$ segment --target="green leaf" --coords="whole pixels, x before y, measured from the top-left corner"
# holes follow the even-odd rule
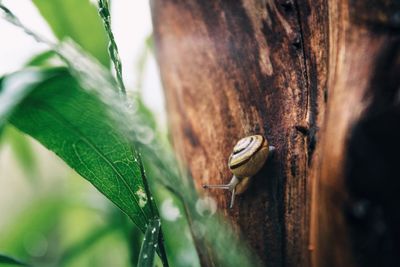
[[[156,220],[151,220],[145,234],[139,256],[138,265],[136,266],[141,267],[153,267],[154,265],[154,258],[157,247],[161,224],[159,219],[154,219]]]
[[[55,52],[56,51],[51,50],[47,50],[32,57],[25,65],[28,66],[47,67],[61,66],[64,64],[63,63],[59,58]]]
[[[43,79],[25,99],[10,119],[12,124],[22,131],[32,136],[63,159],[66,163],[94,185],[102,193],[112,201],[132,219],[142,232],[146,231],[147,222],[155,216],[151,211],[142,179],[139,166],[132,146],[127,137],[120,132],[117,123],[113,118],[107,106],[100,97],[93,93],[83,89],[79,85],[66,69],[55,69],[44,71],[45,77],[51,76],[47,79]],[[109,88],[110,99],[116,93]],[[50,72],[54,75],[46,74]]]
[[[9,256],[2,254],[0,254],[0,263],[3,264],[15,265],[22,266],[28,266],[27,264],[21,261]]]
[[[56,36],[61,40],[67,37],[71,38],[83,48],[99,60],[103,65],[108,66],[110,65],[107,49],[108,40],[101,21],[97,13],[96,7],[87,0],[32,0],[37,7],[42,15],[47,21]]]
[[[37,82],[41,81],[44,77],[43,76],[44,73],[31,69],[27,69],[29,70],[22,71],[10,76],[7,76],[1,79],[0,80],[0,134],[2,130],[6,121],[15,109],[29,92],[33,89]]]

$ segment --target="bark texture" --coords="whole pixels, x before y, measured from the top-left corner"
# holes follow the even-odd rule
[[[353,266],[357,263],[357,242],[358,228],[348,215],[353,208],[357,209],[359,201],[349,202],[353,197],[365,200],[356,194],[358,184],[364,184],[359,166],[374,159],[362,153],[376,137],[367,136],[361,145],[355,141],[371,123],[376,111],[382,117],[387,103],[398,109],[398,78],[395,73],[399,66],[398,29],[400,22],[398,5],[391,1],[369,1],[379,13],[370,11],[361,0],[353,1],[351,6],[346,0],[271,1],[244,0],[240,1],[164,0],[152,0],[152,8],[156,51],[166,95],[172,139],[177,152],[192,174],[199,191],[204,183],[216,184],[228,182],[231,177],[227,165],[228,157],[238,138],[257,133],[263,134],[277,150],[261,171],[255,176],[249,190],[237,199],[234,209],[228,210],[230,193],[216,190],[203,193],[212,195],[217,201],[219,207],[234,224],[237,231],[241,233],[267,266]],[[204,267],[214,265],[207,255],[200,255]],[[396,112],[391,121],[396,120]],[[360,145],[364,150],[357,150]]]
[[[399,203],[400,175],[396,166],[400,159],[398,152],[400,148],[400,75],[400,1],[333,1],[329,3],[329,61],[327,105],[323,128],[319,134],[320,142],[311,173],[314,181],[311,238],[312,246],[316,248],[313,257],[314,266],[399,266],[398,253],[400,246],[400,224],[399,209],[395,203]]]

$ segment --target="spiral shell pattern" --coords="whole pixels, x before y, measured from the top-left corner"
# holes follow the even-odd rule
[[[235,146],[231,155],[230,156],[228,164],[230,169],[234,169],[244,164],[249,161],[252,157],[254,155],[261,149],[266,141],[264,137],[260,135],[254,135],[252,136],[248,136],[239,140]]]

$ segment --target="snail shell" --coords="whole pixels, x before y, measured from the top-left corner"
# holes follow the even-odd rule
[[[245,177],[250,177],[254,175],[261,169],[265,162],[268,157],[270,151],[268,141],[263,136],[259,135],[253,135],[240,139],[234,147],[233,151],[228,160],[228,165],[232,173],[240,180]]]
[[[247,190],[251,180],[251,177],[255,175],[262,167],[267,159],[269,154],[274,148],[269,146],[268,140],[261,135],[253,135],[240,139],[234,147],[228,161],[228,166],[234,176],[228,184],[210,185],[203,185],[204,188],[212,188],[228,190],[232,192],[230,207],[231,209],[233,205],[235,196],[242,193]]]

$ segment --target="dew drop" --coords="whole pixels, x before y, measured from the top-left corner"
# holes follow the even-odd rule
[[[206,227],[200,222],[196,220],[192,222],[192,229],[193,233],[197,238],[201,238],[205,235],[206,231]]]
[[[38,232],[34,232],[26,235],[23,242],[25,248],[29,255],[33,256],[34,257],[42,257],[47,254],[48,248],[48,241],[44,235],[42,233]]]
[[[216,200],[215,202],[214,198],[208,196],[203,198],[202,198],[197,201],[195,207],[196,207],[196,211],[202,216],[210,216],[216,213],[217,207]]]
[[[144,144],[149,144],[153,141],[154,137],[154,133],[151,128],[150,128],[146,126],[138,127],[136,133],[138,141]]]
[[[164,200],[161,205],[161,214],[164,219],[170,221],[174,221],[181,217],[181,215],[180,211],[178,207],[174,205],[173,201],[171,198],[167,198],[169,199]]]
[[[192,267],[197,265],[195,264],[197,260],[197,255],[193,250],[186,248],[185,249],[179,250],[179,252],[177,254],[177,258],[181,265],[182,266]]]

